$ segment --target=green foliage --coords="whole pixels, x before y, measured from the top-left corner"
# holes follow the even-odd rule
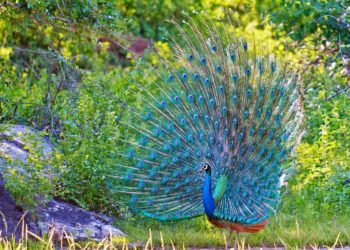
[[[118,94],[119,86],[122,86],[120,77],[116,82],[117,72],[113,72],[99,79],[103,84],[94,84],[96,77],[91,84],[86,84],[81,88],[76,100],[76,105],[71,109],[61,109],[59,113],[60,118],[64,121],[60,130],[60,147],[63,157],[63,163],[61,185],[58,194],[66,199],[71,200],[83,207],[101,211],[111,211],[115,210],[114,205],[115,200],[106,188],[105,183],[105,177],[110,174],[115,162],[114,157],[118,150],[118,139],[119,135],[118,116],[121,112]],[[63,107],[69,104],[63,103]],[[67,98],[64,102],[70,101]]]
[[[350,133],[349,129],[350,123],[349,119],[350,113],[349,111],[350,99],[345,96],[339,96],[338,98],[328,102],[320,102],[316,96],[317,103],[310,102],[307,108],[307,119],[306,128],[308,133],[305,137],[304,142],[300,144],[297,150],[297,157],[299,164],[299,173],[294,182],[294,187],[296,191],[301,193],[313,204],[320,207],[320,210],[326,212],[340,212],[350,206],[350,187],[349,183],[350,177]],[[325,92],[318,92],[318,96],[324,97]],[[309,93],[309,99],[312,99],[314,93]]]
[[[350,16],[349,1],[307,0],[298,1],[288,0],[276,1],[272,6],[267,3],[270,1],[263,1],[259,8],[261,12],[267,13],[271,20],[276,26],[277,35],[280,37],[290,36],[295,42],[295,49],[299,56],[300,64],[303,64],[303,70],[306,86],[314,88],[322,87],[319,90],[328,90],[325,97],[335,94],[344,93],[339,90],[348,90],[350,78],[350,66],[349,62],[350,54]],[[320,78],[325,70],[328,74],[328,77]],[[322,86],[318,84],[321,80]]]
[[[24,153],[19,153],[18,160],[17,158],[13,158],[16,151],[10,151],[10,154],[2,145],[2,151],[0,151],[0,163],[1,175],[5,182],[5,187],[13,197],[18,205],[25,207],[27,210],[34,211],[37,206],[45,204],[51,197],[54,188],[54,184],[57,179],[57,172],[54,164],[56,156],[58,156],[57,152],[53,151],[49,148],[45,148],[44,142],[42,139],[43,133],[36,133],[32,131],[30,131],[23,133],[14,133],[7,136],[0,137],[0,142],[7,140],[11,142],[13,137],[17,143],[17,147],[21,147]],[[0,128],[0,133],[7,131],[9,126],[1,125]]]
[[[144,37],[151,38],[159,40],[165,38],[170,29],[175,29],[172,25],[166,22],[172,19],[176,20],[183,17],[181,13],[185,12],[189,13],[197,9],[201,9],[202,3],[198,0],[186,0],[182,1],[160,0],[142,1],[122,0],[116,2],[117,9],[120,10],[122,15],[131,19],[131,20],[128,24],[128,29],[134,33]]]

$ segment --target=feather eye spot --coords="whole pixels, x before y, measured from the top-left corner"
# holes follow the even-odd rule
[[[249,88],[247,91],[247,97],[250,98],[251,96],[251,90]]]
[[[245,71],[245,73],[248,79],[250,77],[251,73],[251,72],[250,68],[247,67]]]
[[[261,112],[262,112],[260,108],[259,108],[256,113],[256,117],[259,118],[260,118],[261,114]]]
[[[198,137],[200,141],[204,141],[205,137],[204,132],[203,134],[202,132],[198,134]]]
[[[167,102],[164,100],[163,99],[160,103],[160,105],[163,109],[164,108],[167,106]]]
[[[281,88],[279,91],[279,94],[282,98],[284,95],[285,94],[284,89]]]
[[[187,137],[188,142],[189,141],[192,141],[193,139],[193,135],[191,134],[190,133]]]
[[[199,80],[199,76],[196,72],[196,75],[195,73],[193,77],[195,81],[198,81]]]
[[[222,108],[222,114],[225,115],[226,115],[227,111],[227,107],[225,106],[223,107]]]
[[[206,64],[206,60],[203,56],[200,60],[200,62],[203,66],[204,65]]]
[[[158,156],[156,152],[152,152],[149,156],[148,158],[151,160],[155,160]]]
[[[259,92],[261,98],[263,96],[265,91],[263,87],[260,87]]]
[[[179,139],[176,139],[174,142],[174,146],[177,147],[181,145],[181,143]]]
[[[170,75],[168,79],[170,80],[168,81],[173,81],[174,79],[174,75]]]
[[[171,148],[170,147],[168,144],[166,144],[163,146],[163,150],[166,152],[170,151]]]
[[[179,103],[180,101],[179,95],[178,97],[176,94],[176,97],[175,95],[173,99],[175,103]]]
[[[243,44],[243,48],[246,53],[248,49],[248,45],[245,41]]]
[[[202,95],[198,97],[198,101],[200,104],[203,103],[204,98],[203,97]]]
[[[162,131],[160,127],[156,127],[154,131],[155,136],[160,136]]]
[[[237,96],[238,95],[234,95],[232,98],[232,100],[233,104],[237,104],[238,99]]]
[[[262,62],[259,62],[259,67],[258,65],[260,75],[262,75],[263,71],[263,66]]]
[[[214,123],[214,128],[217,129],[219,128],[219,121],[216,120]]]
[[[271,110],[267,110],[266,114],[266,118],[269,119],[271,114]]]
[[[190,157],[190,154],[187,150],[183,155],[183,157],[188,158]]]
[[[209,116],[207,115],[205,115],[204,118],[205,123],[208,124],[209,122]]]
[[[191,53],[188,57],[188,59],[190,62],[193,61],[193,55]]]
[[[273,74],[275,71],[275,64],[273,61],[270,65],[270,70]]]
[[[264,128],[260,127],[262,128],[259,128],[259,136],[261,137],[262,136],[264,132]]]
[[[247,110],[246,109],[243,113],[243,118],[246,119],[248,118],[248,114],[249,114]]]
[[[123,177],[123,180],[128,181],[130,181],[133,177],[133,175],[131,171],[127,172]]]
[[[209,102],[210,106],[213,107],[214,107],[215,103],[214,99],[210,99]]]
[[[151,112],[146,112],[145,117],[146,120],[148,120],[152,119],[153,115]]]
[[[145,164],[143,160],[139,160],[136,165],[137,168],[141,169],[145,167]]]
[[[235,73],[232,77],[232,79],[235,83],[236,82],[238,78],[236,74]]]
[[[214,138],[215,137],[211,136],[209,138],[209,143],[212,144],[214,143]]]
[[[171,122],[170,125],[169,123],[167,127],[169,131],[172,131],[174,128],[174,126]]]
[[[148,138],[144,136],[144,138],[143,136],[140,140],[140,145],[144,146],[148,144]]]
[[[129,159],[133,159],[135,156],[135,152],[132,148],[131,151],[130,149],[128,153],[127,151],[127,155]]]
[[[237,125],[237,119],[235,117],[232,122],[232,125],[235,126]]]
[[[178,162],[179,160],[179,158],[175,156],[172,158],[172,161],[174,164]]]
[[[275,90],[273,88],[271,91],[271,96],[274,97],[275,95]]]
[[[194,99],[192,94],[188,95],[188,101],[192,103]]]

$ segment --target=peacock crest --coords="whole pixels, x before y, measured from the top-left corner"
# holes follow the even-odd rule
[[[268,218],[278,203],[280,191],[279,180],[283,163],[291,153],[299,135],[301,119],[300,110],[300,96],[298,88],[298,75],[287,66],[278,64],[272,56],[265,56],[257,54],[254,44],[250,44],[214,21],[201,16],[199,22],[189,20],[186,31],[177,24],[179,34],[171,43],[175,60],[169,60],[159,57],[159,64],[153,71],[152,90],[146,83],[138,81],[137,86],[141,92],[142,109],[136,109],[130,106],[126,107],[128,115],[119,121],[120,126],[127,127],[126,137],[120,141],[129,147],[120,153],[113,175],[119,183],[114,186],[117,192],[127,194],[129,198],[128,203],[133,210],[146,216],[161,220],[174,220],[193,217],[204,214],[202,191],[205,176],[197,171],[204,165],[210,165],[213,194],[220,193],[214,212],[214,217],[227,221],[248,224],[258,223]]]

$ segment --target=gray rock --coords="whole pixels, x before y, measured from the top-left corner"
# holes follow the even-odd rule
[[[95,240],[100,240],[110,235],[115,236],[126,236],[123,232],[110,224],[109,224],[112,220],[111,218],[97,214],[93,212],[89,212],[78,207],[56,200],[51,200],[47,205],[38,209],[39,217],[38,223],[39,229],[43,234],[50,233],[50,230],[54,230],[59,235],[67,233],[70,237],[71,236],[76,240],[86,240],[90,239]]]
[[[9,154],[12,158],[21,160],[26,162],[26,157],[30,151],[25,147],[34,147],[42,152],[44,157],[49,157],[53,151],[53,147],[51,145],[48,140],[38,135],[38,132],[26,126],[20,125],[9,125],[0,125],[0,135],[1,143],[0,145],[4,145],[3,150]]]
[[[42,160],[49,159],[54,151],[52,146],[46,138],[40,136],[39,133],[31,128],[21,125],[5,125],[1,124],[0,127],[0,169],[2,174],[6,173],[6,168],[10,167],[14,168],[22,173],[27,173],[28,164],[28,159],[29,155],[33,152],[37,153]],[[43,174],[48,178],[52,178],[55,176],[51,170],[51,166],[46,164],[44,168]]]
[[[55,240],[60,240],[67,236],[72,237],[76,240],[100,240],[110,235],[115,236],[126,236],[123,232],[117,228],[111,225],[113,220],[106,216],[87,211],[83,209],[67,203],[53,199],[38,206],[33,212],[35,215],[35,221],[31,220],[31,215],[24,216],[25,212],[23,208],[19,207],[4,188],[4,182],[2,175],[6,174],[6,170],[13,168],[26,174],[26,168],[27,160],[32,150],[41,151],[40,157],[44,158],[49,158],[54,151],[53,147],[46,139],[42,137],[34,130],[25,126],[17,125],[0,125],[0,225],[1,236],[10,236],[14,235],[17,239],[21,237],[21,218],[28,226],[28,230],[38,235],[40,235],[52,233]],[[48,165],[44,167],[49,171],[42,171],[46,178],[50,178],[54,176],[50,166]]]

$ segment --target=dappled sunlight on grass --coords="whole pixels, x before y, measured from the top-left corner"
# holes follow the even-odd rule
[[[255,247],[285,247],[291,249],[303,247],[312,248],[315,246],[321,247],[331,247],[336,243],[337,246],[345,246],[350,244],[350,222],[346,215],[335,217],[325,215],[320,219],[313,218],[306,214],[298,219],[298,216],[294,217],[281,214],[276,218],[272,218],[268,226],[260,232],[255,234],[240,234],[239,238],[241,242],[244,241],[246,246]],[[213,227],[209,225],[204,216],[202,217],[184,221],[165,223],[139,218],[137,220],[137,227],[132,226],[136,224],[129,221],[122,222],[119,226],[129,235],[130,242],[146,242],[149,238],[149,228],[152,229],[153,244],[157,245],[161,245],[161,239],[159,235],[161,231],[165,244],[170,246],[170,241],[177,247],[183,246],[188,247],[224,247],[228,232]]]
[[[164,223],[142,218],[132,219],[120,223],[122,227],[129,236],[117,238],[109,236],[100,241],[76,242],[73,237],[64,231],[59,233],[52,229],[49,234],[42,237],[29,231],[27,227],[22,220],[18,225],[21,229],[21,239],[16,240],[15,237],[9,238],[0,237],[0,250],[21,249],[29,250],[44,249],[50,250],[57,249],[65,249],[69,250],[82,249],[160,249],[216,248],[223,249],[227,248],[228,240],[227,238],[228,232],[211,227],[204,216],[194,219],[185,221]],[[310,249],[333,249],[336,247],[341,248],[350,244],[350,221],[346,220],[346,216],[341,216],[331,219],[325,215],[322,220],[315,220],[306,217],[294,220],[290,219],[282,214],[277,219],[272,219],[266,229],[256,234],[239,234],[238,249],[249,249],[254,247],[263,248]],[[235,239],[231,239],[231,248]]]

